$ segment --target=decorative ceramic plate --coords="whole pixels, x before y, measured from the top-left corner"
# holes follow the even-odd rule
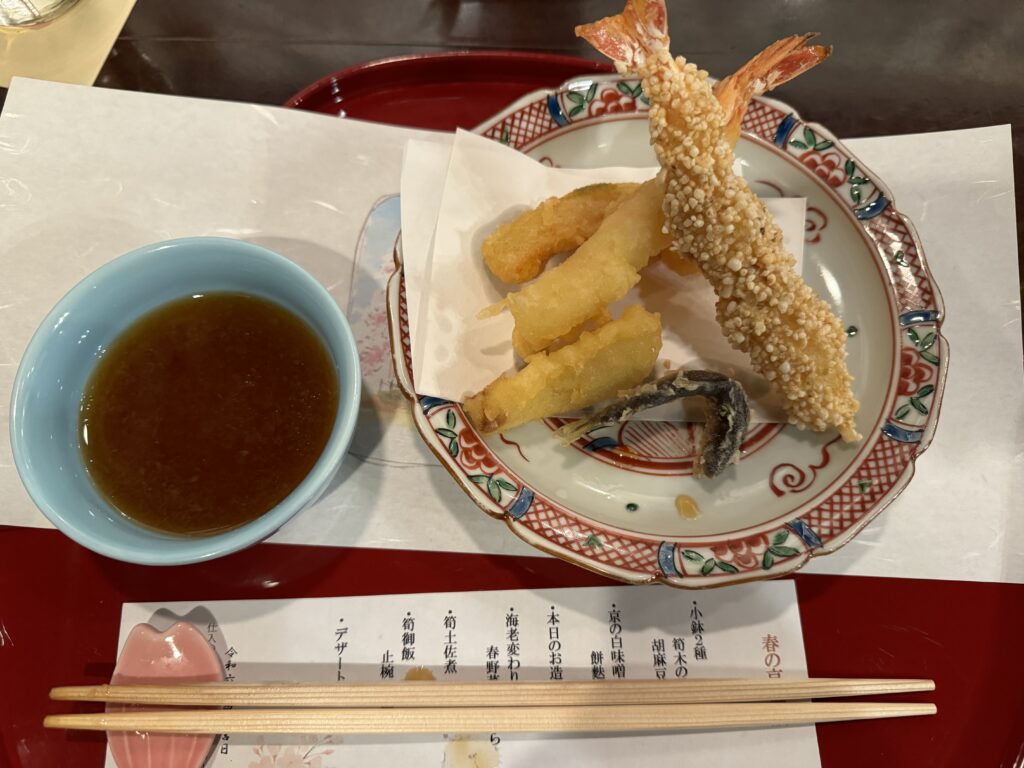
[[[794,571],[814,556],[830,553],[847,543],[896,497],[912,478],[915,460],[928,446],[935,430],[949,355],[941,330],[943,306],[913,227],[896,209],[888,189],[823,126],[805,122],[787,105],[762,97],[749,108],[737,152],[745,177],[760,196],[806,197],[804,277],[830,303],[847,328],[850,371],[861,407],[856,421],[864,440],[845,445],[834,432],[815,434],[776,424],[755,425],[747,435],[740,462],[713,481],[691,477],[700,425],[638,421],[594,431],[566,449],[550,433],[562,423],[558,418],[525,425],[502,435],[482,436],[469,424],[459,404],[414,393],[400,251],[388,289],[389,319],[398,383],[412,400],[415,420],[421,435],[459,485],[488,514],[503,519],[514,533],[537,548],[610,577],[633,583],[663,582],[677,587],[703,588],[778,576]],[[638,81],[611,75],[571,80],[555,91],[529,94],[476,129],[545,163],[567,167],[656,166],[648,140],[647,103]],[[679,510],[675,500],[688,495],[693,503]]]

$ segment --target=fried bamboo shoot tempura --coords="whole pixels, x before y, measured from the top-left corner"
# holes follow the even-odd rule
[[[554,352],[542,352],[530,358],[525,368],[510,376],[498,378],[479,393],[466,400],[463,410],[482,433],[501,432],[530,421],[576,410],[604,401],[643,382],[655,365],[662,344],[660,316],[633,305],[620,317],[591,332],[584,332],[577,341]]]
[[[636,183],[600,183],[579,188],[561,197],[550,197],[535,208],[500,226],[483,242],[482,251],[485,262],[492,273],[501,280],[510,284],[520,284],[536,278],[553,255],[575,249],[592,236],[606,216],[639,187]]]
[[[555,340],[545,350],[550,353],[575,342],[585,332],[594,331],[612,320],[611,314],[607,308],[602,308],[596,316],[590,318],[580,325],[573,329],[566,335]],[[513,346],[517,353],[521,346],[517,333],[513,329]],[[521,358],[526,359],[526,355],[519,354]]]
[[[647,182],[603,220],[596,232],[563,263],[545,272],[539,279],[508,295],[502,304],[509,307],[515,319],[517,351],[525,356],[547,348],[551,343],[626,294],[639,280],[639,272],[653,256],[669,245],[671,237],[661,232],[659,221],[662,217],[659,202],[664,194],[655,179]]]
[[[712,92],[706,71],[670,54],[664,0],[629,0],[622,14],[577,28],[577,33],[616,62],[618,70],[639,75],[650,104],[651,141],[665,174],[664,212],[675,250],[693,255],[718,296],[716,317],[727,339],[737,349],[749,353],[754,369],[766,377],[781,395],[790,423],[819,432],[835,426],[846,441],[859,439],[854,419],[859,406],[851,391],[851,377],[846,366],[845,334],[841,322],[795,271],[793,258],[783,248],[781,231],[744,180],[733,173],[734,158],[724,109]]]
[[[500,227],[485,240],[482,249],[485,262],[495,276],[508,284],[520,284],[536,278],[551,256],[577,247],[594,234],[604,218],[640,185],[630,183],[607,183],[585,186],[559,198],[551,198]],[[742,120],[752,99],[790,80],[825,60],[831,53],[831,47],[807,44],[814,34],[789,36],[770,45],[733,74],[716,83],[712,89],[726,116],[726,136],[734,147],[738,140]],[[665,250],[661,256],[679,274],[691,274],[699,271],[687,255]]]

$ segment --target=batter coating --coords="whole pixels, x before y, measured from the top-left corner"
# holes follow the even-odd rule
[[[854,421],[859,405],[851,390],[852,378],[846,366],[845,332],[839,320],[796,272],[794,259],[782,247],[782,232],[743,179],[732,172],[734,157],[726,126],[726,115],[713,93],[707,74],[681,57],[670,56],[664,0],[629,0],[622,14],[577,28],[577,33],[614,61],[620,72],[638,75],[650,104],[651,141],[663,169],[665,188],[663,210],[675,251],[692,256],[718,296],[716,318],[731,346],[749,354],[754,368],[781,394],[790,424],[820,432],[835,427],[847,442],[860,439]]]

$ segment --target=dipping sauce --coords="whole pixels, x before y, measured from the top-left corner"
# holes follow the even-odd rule
[[[79,437],[86,468],[96,486],[121,513],[141,524],[170,533],[195,536],[213,534],[243,525],[273,508],[294,490],[316,463],[330,436],[338,407],[338,377],[330,354],[315,332],[289,310],[261,298],[233,293],[213,293],[174,300],[138,320],[109,346],[86,385],[80,413]]]

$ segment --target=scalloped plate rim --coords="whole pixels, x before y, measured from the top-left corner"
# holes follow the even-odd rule
[[[820,123],[802,121],[798,112],[787,104],[774,98],[758,97],[757,101],[789,115],[795,121],[786,139],[799,127],[806,127],[826,136],[845,154],[888,202],[887,208],[904,226],[913,243],[920,269],[932,292],[935,317],[930,322],[934,323],[937,344],[942,353],[937,369],[930,416],[920,430],[921,436],[900,473],[881,498],[856,522],[815,547],[806,546],[795,555],[774,562],[770,569],[717,574],[711,579],[705,574],[669,574],[659,568],[657,572],[647,573],[615,567],[555,544],[524,525],[454,469],[450,457],[442,448],[412,385],[411,372],[407,371],[399,332],[403,273],[400,251],[400,235],[395,250],[396,270],[387,281],[387,315],[392,358],[400,388],[410,403],[418,433],[446,471],[478,507],[489,516],[502,519],[513,533],[532,547],[570,563],[615,580],[633,584],[663,583],[676,588],[695,589],[713,588],[784,576],[797,571],[813,558],[833,553],[851,541],[902,493],[916,473],[916,460],[930,447],[939,420],[949,361],[949,344],[942,331],[946,313],[942,294],[929,268],[919,236],[912,222],[897,209],[893,196],[885,182],[875,175],[843,143]],[[569,86],[582,83],[633,81],[637,79],[610,73],[569,78],[556,88],[536,90],[522,96],[507,107],[476,126],[473,131],[481,134],[537,101],[567,90]],[[789,154],[761,136],[743,132],[778,154]],[[762,535],[768,536],[789,527],[800,518],[794,517]],[[883,266],[887,291],[895,294],[891,273]],[[870,250],[884,265],[884,257],[877,246]],[[826,194],[839,196],[822,182],[817,181]],[[733,532],[728,540],[743,539],[745,534]],[[896,313],[897,324],[902,314],[897,300]],[[661,546],[681,537],[665,537]],[[880,422],[886,423],[891,420],[884,412]],[[585,513],[572,510],[575,515],[587,519]],[[870,452],[857,460],[863,464]],[[836,201],[845,208],[850,208],[844,201]],[[638,110],[631,119],[640,119]],[[658,535],[644,536],[654,541]],[[461,412],[460,403],[452,406]]]

